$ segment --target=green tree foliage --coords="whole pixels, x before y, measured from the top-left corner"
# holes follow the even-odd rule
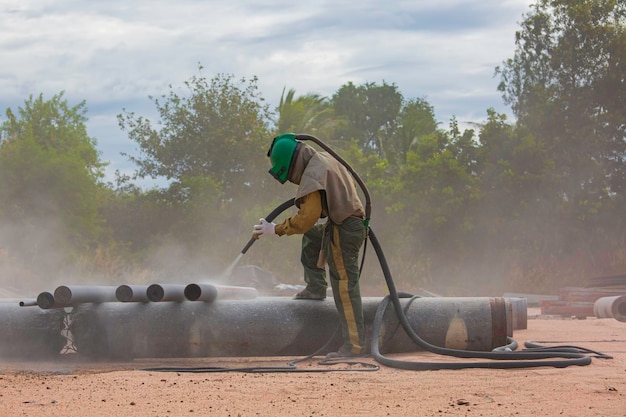
[[[359,142],[359,146],[367,153],[373,153],[386,159],[388,142],[396,133],[398,118],[402,106],[403,98],[396,85],[383,82],[383,86],[379,86],[374,83],[367,83],[357,86],[350,82],[341,87],[333,96],[332,101],[335,113],[339,117],[345,118],[349,123],[345,130],[339,132],[341,138],[347,140],[355,139]]]
[[[548,218],[551,228],[543,230],[542,243],[535,242],[536,249],[555,254],[566,252],[571,254],[581,250],[592,252],[623,237],[624,224],[623,220],[624,188],[626,181],[626,123],[626,64],[626,6],[623,1],[603,0],[576,2],[561,0],[540,0],[525,18],[517,34],[515,56],[498,69],[502,80],[500,87],[506,102],[511,104],[518,119],[519,128],[527,132],[525,141],[544,156],[537,163],[545,168],[539,175],[540,181],[527,201],[536,212],[541,211],[544,221]],[[532,161],[526,161],[529,167],[533,167]]]
[[[307,94],[303,96],[295,97],[295,90],[291,89],[285,95],[285,90],[283,90],[278,108],[278,121],[276,125],[279,133],[289,132],[310,134],[319,137],[333,137],[335,131],[342,122],[334,115],[334,110],[328,99],[317,94]]]
[[[512,269],[526,271],[536,263],[538,254],[545,249],[545,232],[553,227],[554,218],[546,214],[551,212],[552,196],[557,190],[548,188],[547,178],[554,167],[552,158],[546,153],[544,145],[525,129],[508,123],[506,115],[496,113],[493,109],[489,109],[487,122],[482,125],[479,132],[480,144],[477,151],[475,171],[481,194],[480,201],[469,207],[476,222],[475,230],[472,237],[475,265],[479,264],[485,267],[475,275],[503,281],[507,277]],[[511,282],[502,285],[511,285],[511,290],[529,291],[521,285]],[[535,291],[545,290],[545,285],[534,282]]]
[[[241,230],[241,216],[246,206],[266,196],[266,184],[274,180],[267,174],[268,164],[265,157],[271,138],[268,128],[271,114],[266,103],[258,91],[257,78],[236,80],[230,75],[219,74],[211,79],[201,76],[194,76],[183,84],[189,90],[183,95],[171,88],[169,94],[153,100],[159,115],[158,130],[150,119],[126,111],[118,116],[119,125],[140,148],[141,155],[129,157],[138,166],[137,177],[165,177],[169,182],[166,188],[152,191],[150,197],[138,196],[128,199],[118,196],[108,209],[113,214],[125,208],[145,204],[152,215],[141,218],[129,225],[127,229],[153,230],[144,243],[156,247],[183,248],[175,263],[172,259],[163,268],[173,272],[186,268],[190,271],[207,271],[208,263],[223,260],[250,234],[251,224]],[[126,234],[123,224],[117,223],[117,237]],[[169,256],[162,255],[160,260],[169,259],[179,252],[167,249]]]
[[[153,100],[160,117],[160,129],[155,129],[150,119],[127,112],[118,116],[120,128],[127,132],[130,139],[139,145],[142,156],[129,156],[139,168],[137,175],[142,178],[148,176],[154,178],[162,177],[182,184],[192,178],[208,177],[219,184],[225,200],[234,200],[241,197],[243,193],[254,193],[262,187],[265,177],[260,175],[259,156],[264,153],[268,140],[267,122],[271,119],[268,107],[258,91],[257,79],[235,81],[233,76],[221,74],[209,80],[202,76],[194,76],[184,84],[189,90],[189,95],[180,95],[171,88],[169,94]]]
[[[396,133],[390,141],[389,147],[388,158],[396,164],[402,164],[406,163],[406,157],[409,150],[414,149],[419,141],[426,136],[432,134],[437,130],[438,124],[435,117],[434,108],[424,99],[413,99],[403,104],[402,108],[398,117],[398,128]]]
[[[403,245],[417,251],[431,267],[429,273],[450,263],[452,257],[458,258],[468,251],[467,236],[474,226],[474,221],[470,216],[471,212],[467,208],[480,197],[476,178],[473,174],[475,161],[471,161],[472,156],[464,157],[474,153],[476,145],[473,131],[467,130],[461,135],[453,119],[451,132],[438,132],[421,138],[416,144],[415,149],[407,152],[407,161],[401,169],[393,211],[402,219],[403,229],[411,239]]]
[[[111,234],[112,240],[122,247],[126,247],[130,253],[139,254],[144,253],[167,235],[179,217],[179,211],[163,194],[170,190],[152,189],[144,191],[135,186],[127,184],[126,186],[110,191],[101,208],[102,213]]]
[[[7,120],[0,126],[0,223],[5,231],[2,244],[16,251],[30,263],[37,263],[38,257],[52,245],[58,249],[65,247],[77,252],[97,242],[102,233],[102,220],[98,211],[101,200],[101,186],[100,181],[104,164],[100,162],[95,140],[87,135],[85,124],[87,111],[84,102],[71,107],[60,92],[47,102],[41,95],[36,98],[30,97],[16,113],[9,108],[6,112]]]

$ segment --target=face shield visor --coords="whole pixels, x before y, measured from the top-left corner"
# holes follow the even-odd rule
[[[270,158],[271,166],[269,172],[272,176],[282,184],[283,184],[287,181],[293,161],[297,153],[297,149],[300,144],[295,138],[295,134],[291,133],[286,133],[275,137],[266,155]]]

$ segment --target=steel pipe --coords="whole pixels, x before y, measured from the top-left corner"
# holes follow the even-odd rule
[[[38,306],[37,300],[35,299],[24,299],[19,301],[19,305],[22,307]]]
[[[215,286],[211,284],[203,284],[190,284],[185,287],[184,291],[184,295],[187,300],[192,301],[205,301],[212,302],[217,298],[218,292]]]
[[[190,284],[185,287],[184,294],[187,300],[192,301],[213,301],[217,299],[227,299],[234,300],[253,299],[257,297],[257,290],[252,287],[231,286],[214,284],[199,283],[197,284]]]
[[[626,295],[620,295],[622,296],[602,297],[594,301],[594,315],[598,318],[614,318],[621,322],[626,322]]]
[[[68,305],[76,305],[84,303],[96,303],[117,301],[115,294],[116,287],[112,286],[82,285],[75,285],[69,286],[63,285],[56,288],[54,292],[54,298],[59,304]]]
[[[512,336],[514,330],[518,330],[527,329],[528,310],[527,303],[527,299],[520,297],[514,297],[506,298],[505,296],[505,300],[507,311],[507,316],[509,316],[511,325],[507,332],[508,336]]]
[[[337,310],[332,301],[295,300],[285,297],[261,297],[253,300],[225,300],[218,303],[121,303],[87,304],[76,307],[73,314],[75,318],[72,330],[77,351],[93,358],[135,358],[239,356],[295,356],[311,354],[330,340],[338,326]],[[483,351],[488,351],[506,344],[507,330],[507,318],[504,298],[468,298],[424,298],[402,301],[411,324],[422,338],[432,344],[444,347]],[[398,322],[392,306],[384,315],[379,342],[382,352],[395,353],[419,350],[406,334]],[[373,320],[380,298],[365,297],[363,301],[366,326],[369,337]],[[328,349],[337,349],[341,338],[337,337]]]
[[[115,290],[115,295],[118,301],[123,302],[149,302],[150,300],[147,294],[148,285],[121,285]]]
[[[507,315],[505,298],[495,297],[426,297],[416,299],[406,310],[406,316],[415,332],[427,342],[437,346],[454,349],[482,351],[487,351],[507,344],[508,329],[512,328],[511,317]],[[402,333],[394,339],[399,345],[394,350],[411,348],[415,350],[414,344],[402,328]],[[387,312],[385,319],[392,323],[397,323],[396,313]],[[381,331],[381,337],[386,332]],[[380,353],[385,353],[383,348]]]
[[[67,306],[57,302],[52,293],[48,292],[41,292],[37,297],[36,301],[38,306],[42,309],[61,308]]]
[[[187,300],[184,293],[185,285],[179,284],[153,284],[148,287],[146,291],[147,297],[150,301],[155,302],[163,302],[170,301],[181,302]]]

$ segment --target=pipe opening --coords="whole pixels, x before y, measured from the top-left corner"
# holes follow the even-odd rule
[[[52,308],[55,302],[54,297],[51,293],[47,292],[43,292],[38,295],[37,300],[37,304],[40,308],[45,309],[47,309]]]
[[[190,284],[185,287],[184,294],[187,299],[191,301],[197,301],[200,297],[202,292],[199,285],[195,284]]]
[[[133,291],[131,287],[127,285],[120,285],[116,290],[115,294],[117,299],[121,302],[128,302],[132,300],[133,296]]]
[[[147,296],[150,301],[157,302],[162,300],[165,294],[165,292],[162,286],[157,284],[153,284],[148,287],[146,292]]]
[[[54,299],[56,299],[59,303],[66,304],[71,302],[72,298],[72,293],[71,289],[67,286],[60,286],[55,289],[54,294]]]

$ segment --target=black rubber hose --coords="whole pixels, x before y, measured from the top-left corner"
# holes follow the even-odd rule
[[[295,204],[295,199],[293,198],[286,201],[277,207],[266,216],[264,217],[266,221],[271,222],[280,214]],[[241,251],[241,254],[245,254],[248,250],[254,243],[257,239],[253,235]]]
[[[521,368],[545,366],[560,367],[565,367],[573,365],[587,365],[591,362],[591,358],[578,352],[548,349],[541,351],[534,350],[517,352],[501,351],[483,352],[444,348],[430,344],[417,335],[411,326],[401,305],[400,300],[381,246],[373,230],[369,229],[369,237],[376,253],[389,290],[389,295],[385,297],[378,307],[375,315],[372,334],[371,353],[375,360],[384,365],[397,368],[411,370],[427,370],[477,368]],[[379,331],[386,308],[391,303],[394,307],[397,317],[406,333],[417,345],[426,350],[438,354],[463,358],[474,358],[491,359],[494,361],[484,362],[418,362],[400,361],[384,357],[380,354],[378,345]],[[556,358],[563,358],[558,360],[544,360]]]

